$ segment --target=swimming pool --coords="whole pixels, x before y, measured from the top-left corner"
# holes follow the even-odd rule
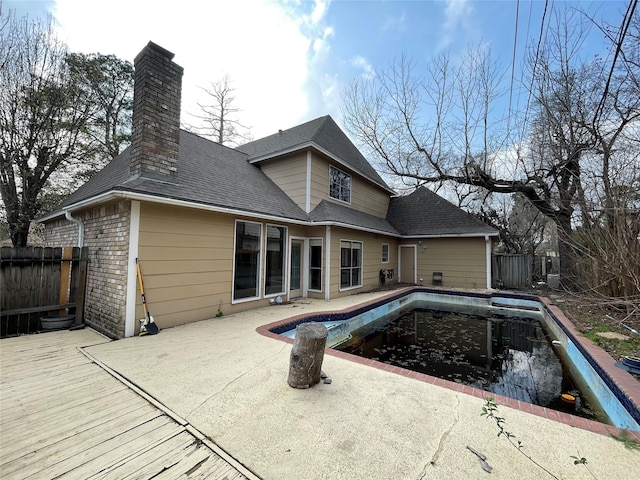
[[[632,399],[611,377],[594,357],[591,350],[580,343],[572,332],[572,328],[564,318],[559,318],[558,312],[553,306],[537,297],[530,295],[444,291],[417,287],[391,295],[379,301],[358,307],[351,311],[314,314],[270,327],[271,332],[290,337],[295,334],[295,327],[300,323],[312,321],[326,323],[329,332],[327,345],[332,346],[348,340],[351,331],[369,324],[381,316],[391,314],[404,308],[414,302],[427,302],[435,309],[445,310],[462,306],[492,313],[502,313],[510,316],[539,319],[547,333],[554,341],[555,349],[566,365],[570,365],[572,376],[579,384],[580,390],[590,390],[598,401],[612,424],[617,427],[640,431],[640,410],[637,399]]]

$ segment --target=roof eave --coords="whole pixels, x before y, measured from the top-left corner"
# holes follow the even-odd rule
[[[62,210],[43,217],[37,221],[41,222],[45,222],[64,215],[66,211],[72,212],[92,207],[99,204],[118,199],[143,201],[167,205],[199,209],[200,210],[258,218],[270,221],[276,221],[302,225],[307,225],[310,221],[304,220],[265,214],[257,212],[202,203],[131,191],[121,190],[114,190],[62,207]]]
[[[406,239],[423,239],[446,238],[474,238],[495,237],[499,236],[498,232],[488,233],[476,232],[471,233],[454,233],[432,234],[424,234],[402,235],[401,238]]]

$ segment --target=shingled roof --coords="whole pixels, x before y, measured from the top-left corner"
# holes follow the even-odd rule
[[[380,176],[330,116],[326,115],[294,127],[246,144],[237,149],[247,154],[250,162],[255,163],[292,151],[299,147],[310,145],[318,147],[328,153],[345,166],[392,193],[393,191]]]
[[[346,206],[327,201],[323,199],[310,214],[311,221],[319,223],[337,223],[358,228],[394,235],[398,234],[397,230],[385,219],[350,208]]]
[[[280,217],[295,220],[308,221],[306,213],[256,166],[247,162],[247,155],[185,131],[181,131],[178,161],[178,174],[170,182],[144,175],[131,177],[129,169],[130,157],[130,147],[124,151],[75,192],[65,199],[59,207],[41,220],[45,220],[62,214],[62,208],[110,192],[132,192],[212,206]]]
[[[402,236],[452,236],[497,235],[497,231],[474,216],[467,213],[425,187],[421,187],[409,195],[391,198],[387,218]]]
[[[330,117],[323,117],[283,133],[284,140],[271,136],[251,143],[248,147],[234,150],[185,131],[180,132],[177,176],[161,179],[149,174],[131,176],[129,167],[131,148],[127,149],[67,198],[51,213],[39,220],[44,221],[63,215],[65,208],[110,193],[134,193],[198,204],[209,207],[259,214],[300,222],[341,224],[345,226],[398,236],[452,236],[497,235],[495,230],[424,187],[406,196],[391,198],[387,217],[382,218],[359,211],[348,206],[324,200],[308,215],[256,165],[249,162],[250,158],[258,158],[258,146],[265,147],[272,155],[289,145],[293,148],[302,144],[295,142],[304,138],[314,138],[323,145],[332,145],[335,154],[356,149],[344,134],[336,140],[325,138],[337,127]],[[363,157],[341,153],[352,159],[362,159],[368,168],[360,165],[361,169],[376,172]],[[346,140],[351,148],[341,141]]]

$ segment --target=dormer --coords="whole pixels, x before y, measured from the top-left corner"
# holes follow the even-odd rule
[[[333,120],[330,116],[324,116],[288,130],[281,130],[276,134],[245,145],[238,149],[249,155],[249,162],[255,164],[301,208],[309,214],[323,199],[380,217],[386,217],[390,196],[395,194]]]

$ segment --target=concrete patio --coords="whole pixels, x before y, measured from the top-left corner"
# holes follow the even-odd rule
[[[264,479],[504,479],[540,479],[547,475],[497,433],[495,422],[480,416],[484,399],[445,387],[439,382],[423,381],[327,353],[322,368],[333,381],[305,390],[292,389],[286,384],[291,344],[255,332],[260,326],[306,312],[343,309],[381,296],[385,293],[370,293],[328,301],[305,299],[288,305],[274,306],[163,330],[156,336],[135,337],[108,343],[88,341],[83,351],[102,364],[124,376],[207,437],[255,474]],[[506,426],[524,445],[522,450],[561,479],[592,478],[583,465],[574,465],[571,456],[586,457],[595,478],[637,479],[640,452],[627,449],[624,444],[608,436],[606,426],[598,433],[526,412],[525,403],[519,408],[499,407]],[[493,470],[489,477],[467,445],[484,454]],[[88,335],[84,332],[67,332],[63,335]]]

